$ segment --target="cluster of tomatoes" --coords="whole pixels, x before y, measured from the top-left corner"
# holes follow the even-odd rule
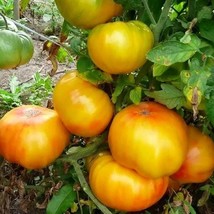
[[[163,197],[172,181],[178,184],[205,182],[214,172],[214,144],[211,138],[192,126],[187,125],[179,114],[158,103],[147,101],[128,106],[116,113],[112,102],[108,94],[97,85],[91,83],[81,77],[77,70],[67,72],[57,83],[54,89],[53,96],[54,110],[37,106],[27,105],[15,108],[6,114],[0,121],[0,154],[8,160],[30,169],[36,169],[48,166],[58,157],[69,143],[71,134],[86,138],[97,136],[108,130],[108,140],[109,150],[97,154],[91,158],[88,165],[90,186],[94,194],[102,203],[111,208],[126,211],[137,211],[145,209],[153,205]],[[96,66],[107,73],[116,75],[129,73],[142,66],[146,60],[146,53],[153,47],[153,36],[151,30],[143,23],[139,21],[121,22],[108,22],[112,17],[121,14],[122,6],[117,4],[112,0],[102,0],[99,4],[94,1],[87,1],[82,4],[80,0],[66,1],[54,0],[65,19],[73,25],[83,28],[93,28],[89,34],[87,46],[89,55]],[[86,20],[85,12],[86,8],[91,11]],[[124,47],[128,49],[124,55]],[[132,50],[127,59],[128,51]],[[101,41],[98,45],[95,40]],[[100,21],[99,17],[105,18]],[[84,13],[84,18],[80,17]]]

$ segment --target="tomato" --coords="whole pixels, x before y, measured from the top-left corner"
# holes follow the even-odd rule
[[[96,26],[89,34],[87,43],[88,51],[90,57],[97,67],[106,72],[112,74],[118,74],[129,73],[142,66],[146,61],[146,55],[148,51],[152,48],[154,41],[153,34],[147,25],[139,21],[135,20],[135,21],[124,22],[120,21],[109,23],[104,24]]]
[[[172,178],[182,184],[189,183],[200,183],[205,181],[213,174],[214,168],[214,143],[212,139],[208,136],[204,134],[197,128],[192,126],[188,126],[188,140],[189,146],[187,155],[185,160],[180,168],[176,173],[172,175]]]
[[[70,134],[63,125],[58,115],[54,110],[43,107],[32,105],[22,105],[24,106],[17,107],[6,113],[0,121],[0,153],[4,158],[10,162],[19,164],[24,167],[28,169],[38,169],[43,168],[47,166],[55,160],[63,151],[68,144],[69,144]]]
[[[14,32],[9,30],[0,30],[0,69],[10,69],[28,63],[32,57],[34,52],[34,46],[31,37],[27,34],[25,32],[21,31]]]
[[[73,134],[78,135],[84,137],[90,137],[95,136],[103,132],[110,122],[112,118],[114,110],[113,105],[109,97],[105,92],[89,82],[79,77],[77,72],[75,71],[73,72],[69,72],[62,77],[57,83],[53,93],[53,102],[55,110],[57,111],[62,121],[69,131]]]
[[[165,193],[167,189],[168,183],[168,177],[161,178],[157,179],[147,179],[143,177],[138,174],[133,170],[124,167],[118,164],[112,157],[110,153],[104,152],[106,153],[100,153],[92,162],[90,166],[89,173],[89,183],[93,193],[103,204],[111,208],[124,211],[139,211],[147,208],[151,206],[160,200]]]
[[[81,28],[88,29],[92,28],[97,25],[108,21],[114,17],[120,15],[122,11],[122,7],[120,4],[116,4],[113,0],[67,0],[62,1],[60,0],[55,0],[55,2],[61,14],[65,19],[70,24]]]
[[[110,127],[108,138],[109,145],[114,159],[119,163],[128,168],[134,169],[140,174],[146,177],[157,178],[170,175],[176,172],[181,166],[187,154],[187,129],[186,124],[182,117],[174,111],[160,104],[153,102],[142,102],[137,105],[131,105],[125,108],[118,113],[115,116]]]

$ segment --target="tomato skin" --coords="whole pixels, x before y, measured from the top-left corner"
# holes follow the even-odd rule
[[[77,72],[76,71],[72,72],[69,72],[62,77],[58,82],[55,87],[53,94],[53,102],[55,110],[57,111],[62,121],[68,130],[73,134],[78,135],[84,137],[90,137],[95,136],[103,132],[110,122],[113,116],[114,108],[112,103],[109,97],[105,92],[89,82],[79,77]]]
[[[112,0],[65,0],[63,1],[59,0],[55,0],[55,2],[62,16],[64,17],[66,21],[72,25],[85,29],[90,29],[96,26],[96,25],[104,23],[108,21],[115,16],[116,16],[120,15],[122,11],[122,6],[119,4],[117,4]]]
[[[185,159],[187,152],[187,131],[186,124],[182,117],[175,112],[160,104],[153,102],[142,102],[137,105],[131,105],[125,108],[116,114],[111,124],[108,137],[109,146],[113,157],[117,162],[124,166],[135,170],[143,176],[150,178],[157,178],[170,175],[176,172],[180,167]]]
[[[173,179],[182,184],[191,183],[201,183],[205,181],[213,174],[214,168],[214,143],[212,139],[207,135],[203,134],[198,128],[192,126],[188,126],[188,140],[189,146],[187,156],[185,160],[180,168],[176,173],[171,176],[172,178]]]
[[[99,200],[105,205],[111,208],[124,211],[139,211],[147,208],[151,206],[161,199],[165,193],[167,189],[168,183],[168,177],[161,178],[157,179],[147,179],[141,176],[134,171],[124,167],[120,165],[115,161],[113,159],[110,153],[104,152],[106,153],[100,153],[92,162],[90,166],[89,173],[89,183],[92,191]]]
[[[120,21],[109,23],[104,24],[96,26],[89,34],[87,44],[89,56],[96,65],[96,66],[107,73],[114,74],[122,74],[129,73],[142,66],[146,61],[146,55],[148,51],[152,48],[154,41],[153,33],[146,24],[136,20],[134,21],[124,22]]]
[[[0,56],[1,54],[0,61],[0,69],[10,69],[28,63],[32,57],[34,52],[34,46],[31,37],[27,34],[25,32],[21,31],[14,32],[9,30],[1,30],[0,33]]]
[[[17,107],[6,113],[0,121],[0,153],[4,158],[10,162],[19,164],[24,167],[28,169],[38,169],[43,168],[47,166],[55,160],[63,151],[68,144],[69,144],[70,134],[63,125],[58,115],[54,110],[38,106],[32,105],[22,105],[24,106]]]

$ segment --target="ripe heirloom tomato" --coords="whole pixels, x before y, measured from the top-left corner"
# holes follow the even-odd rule
[[[88,51],[90,57],[95,64],[99,68],[107,73],[114,74],[118,74],[129,73],[142,66],[146,61],[146,55],[148,51],[152,48],[154,41],[153,34],[149,27],[140,21],[134,20],[135,21],[124,22],[120,21],[98,25],[90,32],[87,43]]]
[[[214,168],[214,143],[212,139],[208,136],[204,134],[197,128],[192,126],[188,126],[188,140],[189,146],[187,156],[185,160],[179,170],[174,174],[170,177],[175,180],[182,184],[189,183],[200,183],[205,181],[213,174]]]
[[[108,138],[109,145],[113,158],[119,163],[124,166],[135,170],[143,176],[151,178],[158,178],[164,176],[168,176],[176,172],[180,167],[185,159],[187,152],[187,129],[186,124],[182,117],[175,112],[160,104],[153,102],[142,102],[137,105],[131,105],[125,108],[118,113],[115,116],[110,127]]]
[[[93,193],[103,204],[111,208],[124,211],[139,211],[147,208],[151,206],[160,200],[165,193],[167,189],[168,183],[168,177],[161,178],[157,179],[148,179],[143,177],[138,174],[133,170],[124,167],[120,165],[112,158],[111,154],[107,152],[103,152],[98,155],[90,164],[89,173],[89,183]]]
[[[90,137],[95,136],[103,132],[110,122],[112,118],[114,110],[113,105],[109,97],[105,92],[89,82],[80,78],[78,75],[77,71],[73,71],[66,74],[59,80],[55,87],[53,94],[53,102],[55,110],[57,111],[62,121],[68,130],[73,134],[78,135],[84,137]]]
[[[43,168],[47,166],[54,161],[57,157],[61,155],[66,146],[69,144],[70,134],[63,125],[56,111],[46,108],[38,106],[32,105],[22,105],[24,106],[17,107],[6,113],[0,121],[0,153],[4,158],[10,162],[19,164],[24,167],[28,169],[38,169]]]
[[[72,25],[85,29],[89,29],[99,24],[104,23],[108,21],[114,17],[120,15],[122,11],[122,7],[120,4],[116,4],[113,0],[63,0],[55,0],[55,2],[61,14],[65,19],[66,21]]]

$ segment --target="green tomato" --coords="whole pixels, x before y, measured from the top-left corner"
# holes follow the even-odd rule
[[[0,33],[0,69],[10,69],[28,63],[32,57],[34,52],[34,48],[32,40],[30,36],[24,32],[23,31],[19,31],[15,32],[8,30],[1,30]]]

